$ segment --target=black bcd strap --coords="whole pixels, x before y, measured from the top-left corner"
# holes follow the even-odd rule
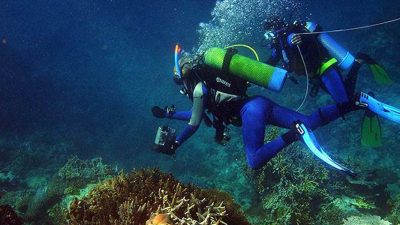
[[[224,74],[228,74],[229,72],[229,66],[233,56],[238,53],[238,50],[233,48],[228,48],[224,58],[222,67],[222,71]]]

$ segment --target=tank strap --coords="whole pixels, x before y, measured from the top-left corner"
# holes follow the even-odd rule
[[[237,54],[238,50],[233,48],[228,48],[224,58],[222,67],[222,71],[224,74],[228,74],[229,72],[229,66],[233,56],[236,54]]]
[[[338,62],[335,58],[332,58],[326,62],[324,62],[317,72],[318,75],[320,76],[330,68]]]

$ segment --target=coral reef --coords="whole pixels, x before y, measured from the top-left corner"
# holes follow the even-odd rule
[[[241,207],[245,211],[257,205],[253,200],[257,195],[257,191],[251,184],[251,178],[242,172],[247,170],[246,156],[243,151],[243,144],[241,139],[241,135],[237,130],[231,129],[232,140],[224,146],[215,144],[211,146],[209,143],[210,139],[214,135],[213,130],[207,130],[203,133],[199,134],[196,141],[189,140],[188,143],[190,151],[182,151],[177,156],[180,163],[174,163],[171,169],[165,171],[174,171],[174,174],[178,180],[184,183],[193,183],[201,187],[214,188],[229,193]]]
[[[0,187],[3,189],[11,189],[16,188],[14,187],[18,185],[18,180],[16,176],[10,171],[6,171],[8,172],[0,172]]]
[[[56,179],[61,181],[58,183],[65,183],[69,190],[69,192],[73,192],[78,193],[79,189],[85,186],[90,183],[96,183],[110,177],[116,173],[110,166],[103,164],[102,159],[100,158],[96,158],[89,160],[81,160],[76,156],[72,156],[74,157],[69,158],[67,162],[58,172],[55,178]]]
[[[67,153],[70,147],[70,146],[61,141],[54,143],[44,134],[39,131],[37,134],[27,137],[8,140],[1,146],[3,150],[1,153],[6,155],[9,163],[3,166],[19,178],[28,177],[33,174],[42,173],[48,173],[52,174],[67,158]]]
[[[216,190],[204,190],[191,185],[184,185],[175,180],[172,175],[162,173],[158,170],[152,170],[148,169],[133,172],[128,175],[121,174],[100,184],[92,190],[88,196],[80,200],[78,199],[71,203],[68,215],[69,223],[73,225],[98,224],[106,225],[127,224],[144,224],[159,214],[166,214],[174,224],[190,225],[191,224],[225,224],[236,225],[249,224],[240,209],[227,194]]]
[[[66,219],[65,216],[64,209],[77,197],[86,195],[93,187],[93,185],[113,176],[117,173],[109,166],[103,163],[101,158],[96,158],[89,160],[82,160],[75,156],[72,156],[67,162],[53,177],[49,185],[50,190],[54,190],[59,199],[46,207],[51,209],[47,213],[51,220],[55,224],[60,224],[65,223]]]
[[[387,219],[393,223],[396,224],[400,224],[400,195],[399,195],[389,203],[392,205],[391,213],[388,217]]]
[[[365,215],[363,216],[352,216],[344,220],[344,224],[342,225],[391,225],[391,223],[387,221],[383,220],[378,216],[375,216]]]
[[[263,170],[258,176],[258,183],[259,191],[262,197],[264,209],[270,212],[266,220],[265,224],[310,224],[314,221],[316,212],[323,201],[328,196],[328,192],[325,186],[329,178],[327,170],[323,167],[309,154],[297,145],[293,146],[276,156]]]
[[[7,205],[1,205],[0,208],[0,224],[3,225],[21,225],[23,224],[23,220],[18,216],[12,208],[11,206]]]
[[[330,225],[337,225],[342,224],[343,220],[352,216],[363,216],[362,212],[374,212],[376,207],[374,203],[365,199],[364,197],[356,196],[351,198],[347,196],[339,196],[341,197],[334,198],[321,205],[320,209],[318,213],[317,220],[319,224]],[[329,196],[330,200],[333,196]]]
[[[343,219],[348,217],[352,215],[357,215],[358,211],[353,207],[346,208],[342,207],[341,200],[339,199],[335,199],[335,200],[328,203],[325,203],[321,205],[320,210],[317,216],[317,223],[315,224],[334,225],[340,225],[343,223]]]
[[[146,225],[172,225],[172,223],[168,215],[169,214],[158,214],[156,215],[148,220],[147,222],[146,220]]]
[[[30,176],[25,179],[28,189],[23,190],[11,191],[6,192],[0,202],[2,204],[10,204],[19,212],[26,222],[31,222],[39,224],[64,224],[66,220],[65,215],[62,209],[66,207],[73,199],[71,196],[79,195],[82,188],[90,187],[89,183],[97,183],[115,174],[111,167],[103,164],[101,159],[97,158],[90,160],[80,160],[75,156],[70,158],[66,164],[52,177],[37,176]]]

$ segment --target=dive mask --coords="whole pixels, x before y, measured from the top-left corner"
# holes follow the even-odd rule
[[[275,39],[275,37],[276,37],[274,32],[272,31],[274,30],[267,30],[264,34],[264,36],[267,41],[271,41]]]

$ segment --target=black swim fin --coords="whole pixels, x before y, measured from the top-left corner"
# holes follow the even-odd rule
[[[371,111],[371,110],[367,109],[365,112],[362,124],[361,133],[361,144],[366,147],[371,147],[373,148],[382,146],[381,137],[382,133],[381,131],[381,127],[378,115]]]

